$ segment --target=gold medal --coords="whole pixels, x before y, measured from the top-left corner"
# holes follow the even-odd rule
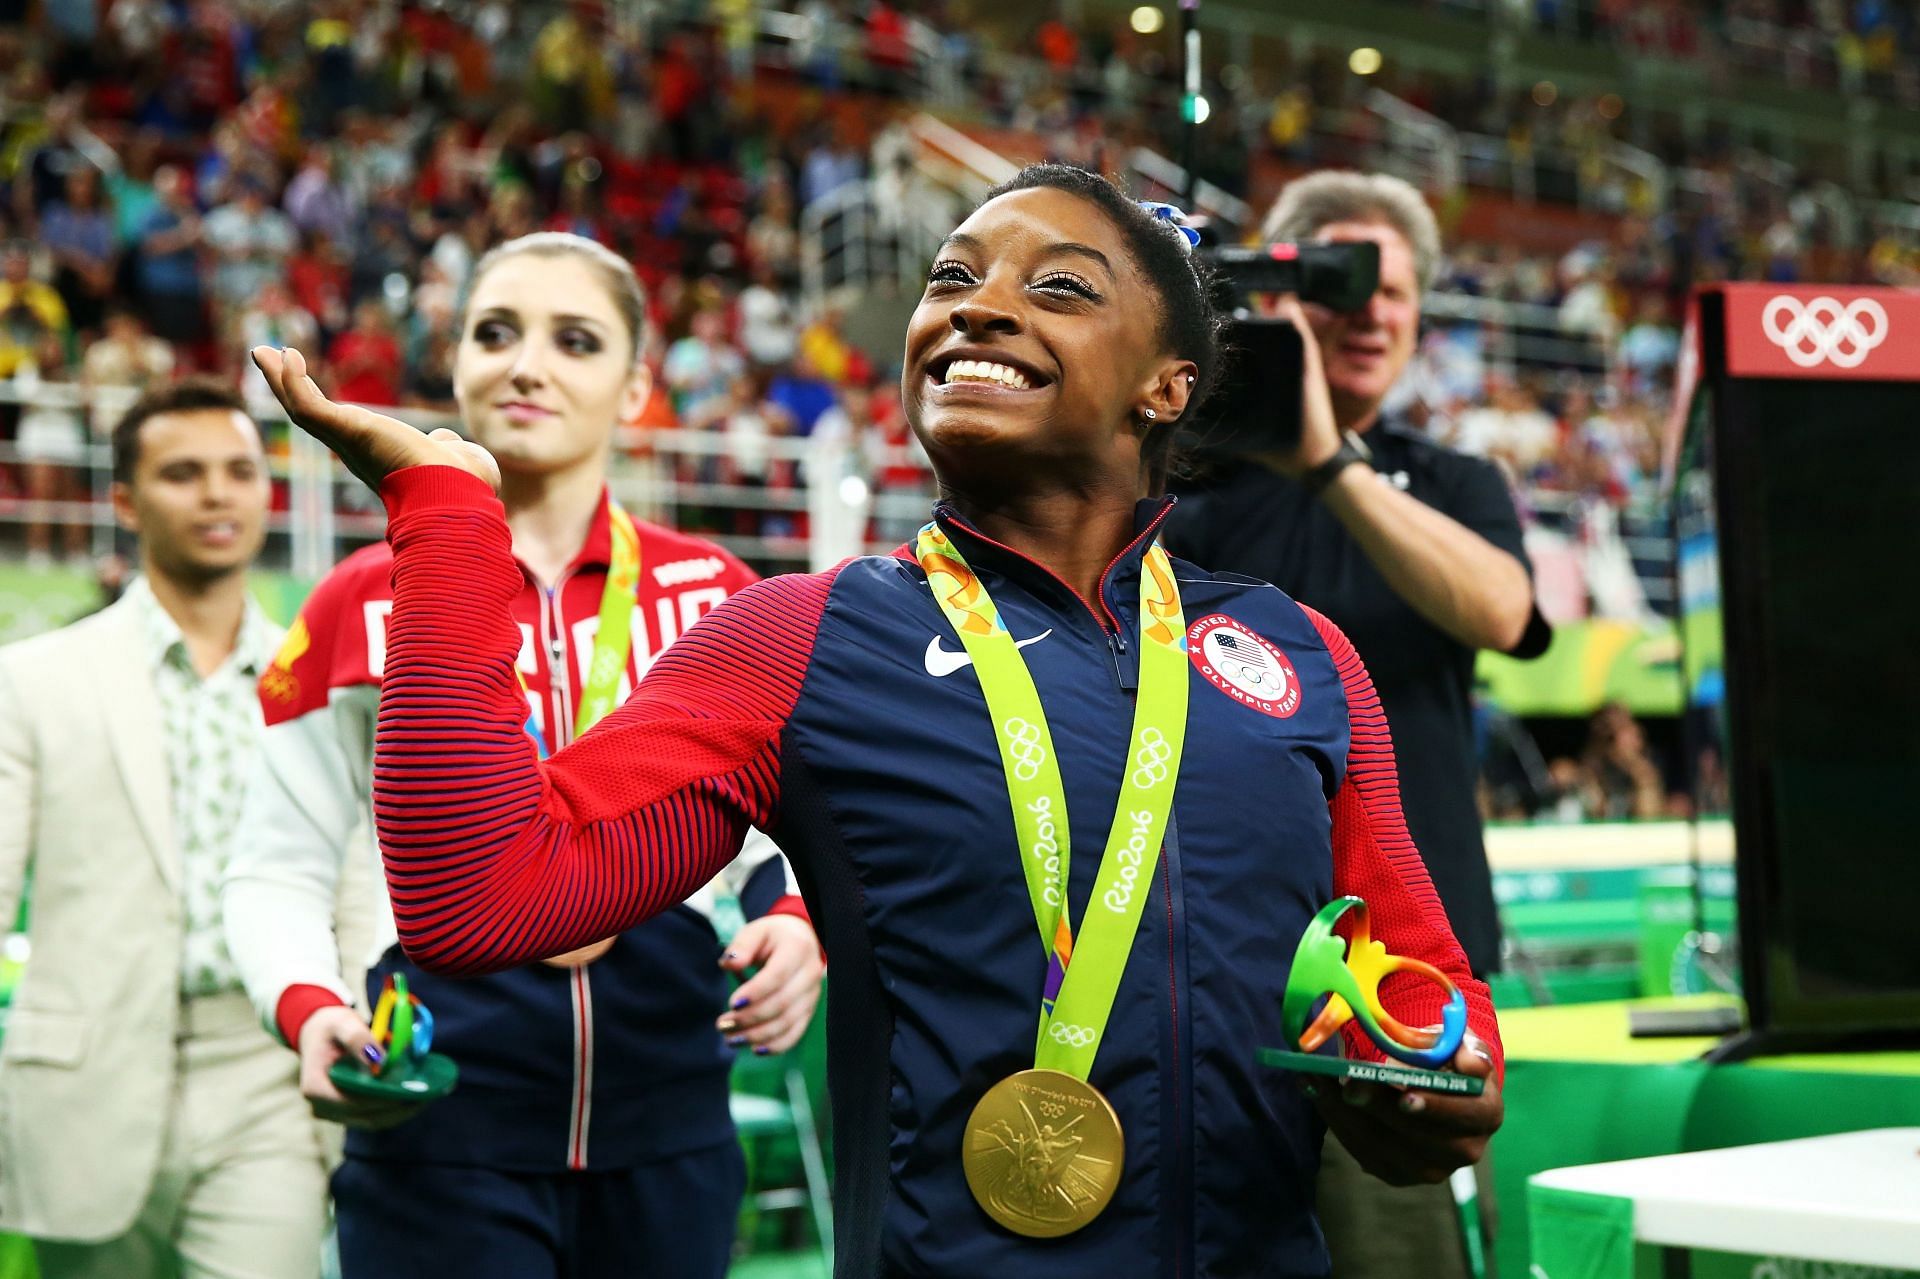
[[[1069,1234],[1087,1225],[1103,1211],[1117,1190],[1124,1164],[1124,1140],[1117,1114],[1101,1093],[1085,1081],[1059,1071],[1031,1068],[1005,1078],[988,1090],[969,1116],[963,1146],[963,1167],[972,1196],[996,1223],[1024,1237],[1049,1238]]]

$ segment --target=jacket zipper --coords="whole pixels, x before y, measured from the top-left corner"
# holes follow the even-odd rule
[[[591,1112],[591,1084],[594,1061],[592,1035],[592,1009],[589,965],[568,969],[575,1026],[575,1044],[574,1061],[576,1076],[569,1116],[568,1168],[572,1170],[585,1170],[588,1165],[588,1141]]]
[[[591,1091],[594,1060],[590,965],[569,969],[574,1038],[574,1081],[569,1111],[567,1166],[574,1171],[586,1169],[591,1110]],[[555,753],[572,740],[570,680],[562,590],[571,573],[564,571],[551,587],[542,588],[542,623],[549,664],[549,745]]]

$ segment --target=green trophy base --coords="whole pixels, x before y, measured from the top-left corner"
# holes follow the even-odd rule
[[[1483,1092],[1485,1081],[1479,1077],[1417,1067],[1394,1061],[1382,1063],[1267,1048],[1257,1049],[1257,1060],[1263,1065],[1297,1072],[1457,1095],[1476,1096]]]
[[[451,1058],[439,1053],[430,1053],[423,1061],[403,1071],[397,1070],[385,1076],[376,1076],[349,1061],[337,1061],[328,1071],[329,1079],[344,1095],[375,1100],[417,1102],[433,1101],[445,1096],[452,1090],[458,1080],[458,1067]]]

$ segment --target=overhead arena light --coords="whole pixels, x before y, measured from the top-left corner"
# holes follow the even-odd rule
[[[1132,10],[1130,17],[1130,25],[1136,33],[1147,35],[1158,33],[1164,26],[1164,15],[1158,6],[1148,5],[1140,5]]]
[[[1379,71],[1383,63],[1382,55],[1376,47],[1362,47],[1354,50],[1349,59],[1349,68],[1355,74],[1365,76],[1371,75]]]

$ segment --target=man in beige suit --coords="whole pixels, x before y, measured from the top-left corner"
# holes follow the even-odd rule
[[[140,537],[142,575],[115,605],[62,630],[0,649],[0,920],[10,921],[29,876],[31,953],[0,1043],[0,1228],[31,1236],[46,1279],[133,1279],[176,1272],[213,1279],[310,1279],[317,1274],[326,1214],[327,1142],[297,1091],[294,1060],[257,1024],[225,948],[217,896],[249,761],[261,733],[255,685],[281,638],[247,594],[247,568],[263,544],[270,487],[259,432],[235,395],[216,384],[187,382],[150,393],[113,432],[114,507],[121,523]]]

